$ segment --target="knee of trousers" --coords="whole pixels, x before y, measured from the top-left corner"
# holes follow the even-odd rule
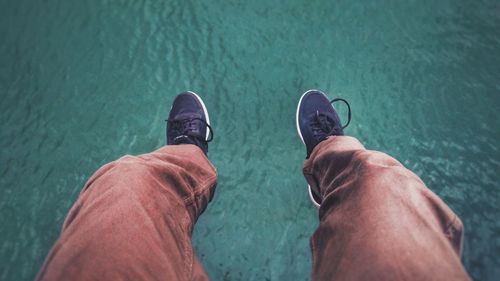
[[[354,159],[362,166],[381,166],[385,167],[392,166],[402,166],[400,162],[395,159],[387,154],[382,152],[367,150],[363,150],[354,152]]]
[[[115,192],[125,191],[128,192],[135,190],[147,188],[148,184],[146,183],[153,183],[155,178],[153,169],[155,168],[147,164],[145,160],[139,157],[127,155],[107,164],[99,169],[89,180],[84,187],[83,191],[87,190],[90,186],[94,186],[92,189],[97,188],[102,191],[103,188],[107,189],[112,187]]]
[[[89,187],[103,182],[114,183],[137,177],[148,172],[148,168],[144,165],[141,164],[142,160],[137,157],[126,155],[99,168],[89,179],[86,183],[82,191],[82,192],[88,189]]]
[[[385,153],[373,151],[359,151],[354,153],[354,162],[355,172],[361,176],[360,179],[369,181],[370,186],[378,186],[382,185],[387,186],[398,186],[400,187],[418,184],[419,185],[424,185],[420,178],[411,171],[406,168],[398,161]]]
[[[117,171],[122,177],[133,178],[139,178],[143,177],[151,172],[152,167],[149,166],[144,159],[139,158],[141,157],[126,155],[116,160],[112,163],[113,167],[113,170]]]

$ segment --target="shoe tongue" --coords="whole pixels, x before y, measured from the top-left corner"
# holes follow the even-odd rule
[[[327,133],[331,132],[335,126],[333,119],[331,115],[332,114],[324,113],[318,113],[316,117],[317,121],[319,124],[319,125],[324,132]]]
[[[314,135],[321,140],[325,139],[331,135],[342,135],[343,131],[339,124],[340,120],[337,119],[335,115],[329,112],[316,112],[312,115],[310,120],[314,120],[311,125],[315,127]]]
[[[198,114],[188,113],[182,113],[177,115],[175,119],[171,120],[175,123],[176,122],[182,124],[179,133],[191,136],[199,137],[205,139],[206,128],[201,118]]]

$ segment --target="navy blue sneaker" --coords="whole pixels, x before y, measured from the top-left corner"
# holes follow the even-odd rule
[[[297,129],[299,136],[306,147],[307,154],[306,159],[309,158],[314,148],[322,141],[333,135],[344,135],[343,129],[347,127],[351,119],[351,112],[350,107],[347,101],[340,98],[334,99],[330,101],[324,93],[318,90],[308,90],[301,97],[297,107],[296,120]],[[332,104],[337,101],[341,101],[345,102],[348,108],[348,122],[343,126],[337,113]],[[313,191],[309,185],[309,194],[314,204],[319,207],[321,203],[321,198],[319,195],[319,191]]]
[[[189,91],[180,94],[176,97],[172,105],[167,122],[166,132],[168,145],[189,144],[197,145],[206,155],[208,151],[208,144],[213,138],[213,131],[210,125],[209,116],[206,108],[201,98],[193,92]]]

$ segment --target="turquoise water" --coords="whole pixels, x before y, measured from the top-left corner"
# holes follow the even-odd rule
[[[198,223],[194,236],[194,244],[200,260],[213,280],[308,280],[311,266],[308,240],[317,225],[317,212],[308,200],[301,168],[305,152],[296,134],[294,120],[295,108],[301,93],[310,88],[318,88],[349,100],[353,110],[353,122],[345,133],[358,137],[368,148],[386,151],[413,170],[461,216],[466,227],[464,264],[475,280],[500,280],[500,202],[499,198],[500,146],[500,3],[496,1],[247,1],[55,1],[0,0],[0,280],[32,280],[57,236],[64,218],[87,178],[100,166],[125,154],[143,154],[164,144],[164,120],[175,94],[188,89],[198,92],[207,104],[215,131],[209,154],[220,174],[216,197]]]

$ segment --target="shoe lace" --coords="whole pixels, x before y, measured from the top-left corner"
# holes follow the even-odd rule
[[[336,124],[335,120],[328,114],[323,113],[318,111],[316,111],[315,115],[311,123],[311,128],[314,136],[319,139],[323,139],[330,135],[337,134],[341,133],[343,129],[344,129],[350,124],[351,118],[351,109],[349,103],[344,99],[340,98],[336,98],[329,102],[332,104],[336,102],[340,101],[344,102],[347,106],[348,110],[348,120],[346,124],[342,126],[341,124]]]
[[[178,132],[182,135],[194,137],[208,143],[212,141],[214,135],[212,127],[202,118],[195,117],[193,118],[188,118],[176,120],[172,120],[166,119],[168,120],[164,120],[169,123],[173,130]],[[201,136],[196,132],[199,127],[199,125],[197,121],[201,122],[202,125],[206,126],[209,131],[209,136],[207,140],[205,136]]]

